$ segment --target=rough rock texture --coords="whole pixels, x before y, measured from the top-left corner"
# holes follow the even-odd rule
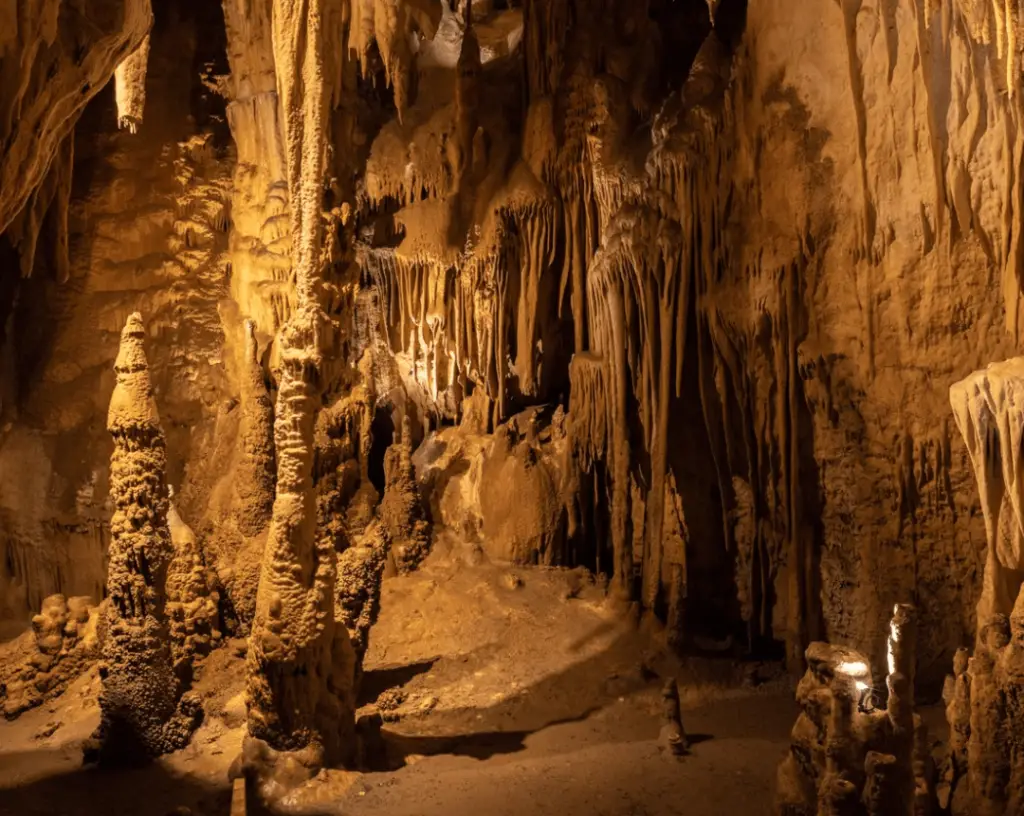
[[[871,4],[793,0],[527,0],[522,3],[224,0],[222,17],[179,0],[156,6],[139,133],[108,134],[117,124],[113,98],[98,99],[73,151],[64,124],[27,149],[28,104],[4,154],[0,262],[34,274],[0,278],[0,587],[4,618],[27,618],[52,593],[100,595],[107,542],[99,406],[113,384],[96,374],[111,358],[115,330],[133,308],[143,308],[161,342],[152,345],[182,513],[194,528],[203,561],[217,572],[232,626],[267,625],[274,603],[256,588],[259,558],[272,552],[268,576],[298,567],[325,627],[302,659],[326,667],[330,629],[357,631],[362,612],[339,617],[333,561],[354,545],[353,570],[369,582],[342,593],[372,610],[378,562],[363,571],[398,417],[409,416],[411,448],[427,437],[435,449],[451,423],[465,437],[437,457],[432,477],[441,494],[425,497],[436,526],[478,533],[494,558],[595,568],[611,577],[611,592],[662,620],[681,649],[709,638],[776,655],[783,649],[794,673],[812,641],[847,642],[879,666],[893,603],[912,598],[920,613],[917,676],[932,692],[973,629],[991,507],[978,514],[970,452],[949,418],[948,386],[1017,348],[1020,314],[1021,156],[1024,155],[1017,17],[1013,4],[908,0]],[[33,50],[32,38],[0,24],[4,89],[23,76],[51,108],[45,67],[28,61],[59,58],[53,91],[82,93],[78,71],[95,69],[95,83],[109,80],[121,62],[125,90],[140,91],[134,67],[149,18],[126,6],[118,46],[66,76],[68,44]],[[49,209],[81,237],[68,265],[34,251],[34,236]],[[201,109],[221,93],[234,149]],[[512,420],[531,410],[560,416],[557,435]],[[174,52],[191,53],[180,75],[169,68]],[[266,401],[277,398],[276,451]],[[272,522],[269,515],[273,467],[278,491]]]
[[[926,728],[914,711],[913,693],[916,629],[914,610],[905,604],[895,606],[888,642],[887,708],[874,710],[871,693],[872,670],[863,653],[819,642],[809,646],[806,656],[808,668],[798,687],[796,696],[802,710],[793,729],[791,749],[779,768],[775,812],[783,816],[841,815],[890,816],[923,816],[934,811],[934,775],[930,763]]]
[[[68,599],[61,595],[54,595],[44,599],[40,614],[33,617],[31,635],[32,645],[23,663],[11,666],[11,675],[0,683],[0,698],[3,702],[3,714],[8,718],[16,717],[28,709],[37,706],[62,693],[77,676],[99,657],[99,646],[96,634],[97,617],[103,613],[91,604],[88,597],[75,597]]]
[[[175,669],[176,656],[172,655],[168,594],[168,584],[176,554],[168,523],[169,498],[165,478],[166,450],[143,345],[144,329],[140,315],[133,313],[126,322],[115,368],[117,376],[107,423],[115,444],[111,464],[111,497],[114,504],[107,581],[108,600],[101,625],[102,668],[101,722],[94,739],[97,744],[86,748],[87,755],[108,764],[129,764],[185,746],[202,715],[202,710]],[[176,643],[174,651],[187,648],[187,641]],[[173,581],[180,597],[183,582]],[[177,570],[180,579],[183,564]]]

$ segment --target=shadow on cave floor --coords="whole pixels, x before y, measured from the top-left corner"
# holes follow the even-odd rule
[[[363,729],[366,762],[370,771],[393,771],[405,766],[411,758],[442,755],[485,760],[526,750],[528,739],[550,729],[576,725],[588,738],[603,743],[656,741],[661,724],[661,690],[666,677],[677,674],[680,665],[671,661],[645,661],[636,651],[637,633],[621,626],[601,623],[586,641],[618,630],[613,640],[603,650],[488,707],[460,706],[434,711],[432,696],[426,699],[427,710],[411,711],[376,729]],[[434,683],[450,690],[480,673],[479,667],[489,664],[501,649],[489,646],[453,660],[439,657],[424,663],[388,669],[386,677],[398,683],[407,688],[421,684],[428,670]],[[695,714],[700,731],[690,729],[694,746],[714,738],[720,726],[728,736],[788,733],[793,714],[784,704],[782,716],[767,720],[751,712],[753,723],[738,721],[715,723],[715,719]],[[685,673],[680,678],[682,695],[692,690]]]
[[[358,705],[362,705],[376,700],[380,694],[389,689],[404,685],[418,675],[429,672],[439,658],[433,658],[402,666],[381,668],[366,671],[363,675],[359,691]]]
[[[161,763],[154,763],[140,769],[109,771],[70,765],[70,750],[41,749],[37,751],[0,754],[0,774],[5,780],[5,786],[0,786],[0,816],[132,816],[162,816],[173,813],[190,813],[194,816],[219,816],[229,812],[231,792],[225,775],[223,783],[200,780],[193,776],[173,774]],[[26,780],[21,784],[10,784],[20,777]],[[63,769],[53,774],[55,768]]]
[[[755,689],[744,684],[745,672],[728,659],[674,658],[652,636],[623,621],[598,592],[567,598],[563,571],[484,564],[467,568],[445,563],[386,581],[381,615],[373,632],[363,685],[362,732],[366,736],[363,772],[327,770],[302,789],[303,807],[287,813],[369,816],[465,816],[612,814],[653,816],[764,813],[795,716],[791,690],[768,684]],[[240,748],[242,734],[244,658],[221,649],[207,663],[200,681],[207,704],[207,719],[189,747],[146,768],[116,773],[80,768],[74,746],[96,726],[98,681],[87,676],[52,706],[39,708],[0,728],[0,816],[91,816],[101,814],[167,816],[184,807],[194,816],[228,813],[227,769]],[[668,675],[678,677],[687,731],[693,736],[693,754],[680,763],[659,748],[663,682]],[[54,737],[64,745],[40,744],[38,736],[55,717],[64,723]]]

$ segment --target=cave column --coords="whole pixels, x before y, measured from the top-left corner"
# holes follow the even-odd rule
[[[277,469],[276,495],[262,564],[248,657],[247,692],[249,743],[243,754],[250,759],[259,753],[254,740],[274,751],[306,751],[305,766],[345,763],[354,754],[354,654],[346,631],[335,619],[336,554],[329,541],[317,538],[313,470],[315,417],[320,407],[320,382],[325,350],[331,347],[328,322],[318,299],[322,247],[321,204],[327,142],[329,86],[325,82],[325,19],[331,19],[337,0],[274,0],[272,18],[273,50],[284,129],[293,239],[292,261],[296,293],[296,307],[281,333],[281,372],[274,429]]]

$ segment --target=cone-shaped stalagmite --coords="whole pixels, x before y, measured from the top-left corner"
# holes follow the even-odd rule
[[[185,746],[202,713],[197,700],[189,696],[173,669],[167,614],[166,580],[174,553],[167,517],[169,502],[165,478],[166,450],[143,346],[144,328],[139,313],[130,315],[122,334],[120,350],[115,364],[116,382],[108,413],[108,429],[115,443],[110,467],[111,499],[114,506],[107,580],[108,604],[102,624],[103,687],[100,699],[101,725],[86,753],[105,763],[134,762]]]

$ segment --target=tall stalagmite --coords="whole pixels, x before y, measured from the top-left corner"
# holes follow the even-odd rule
[[[321,204],[328,125],[326,116],[329,88],[325,80],[325,24],[338,10],[331,1],[274,0],[272,20],[273,46],[285,140],[293,240],[292,264],[296,291],[296,308],[281,333],[281,368],[274,433],[277,462],[276,498],[263,560],[248,658],[247,697],[249,734],[276,751],[305,751],[307,765],[340,763],[352,757],[354,748],[354,655],[346,630],[335,621],[336,553],[330,541],[317,536],[313,473],[315,417],[320,406],[320,379],[325,347],[330,345],[330,328],[318,300],[321,257]]]
[[[175,553],[167,519],[169,499],[165,478],[166,450],[143,345],[145,333],[140,314],[134,313],[126,321],[115,366],[116,383],[111,399],[107,425],[115,443],[111,463],[111,498],[115,508],[112,519],[107,583],[108,601],[101,627],[102,657],[101,724],[86,754],[105,764],[133,763],[185,746],[203,713],[198,700],[188,693],[174,671],[168,622],[166,580]]]

